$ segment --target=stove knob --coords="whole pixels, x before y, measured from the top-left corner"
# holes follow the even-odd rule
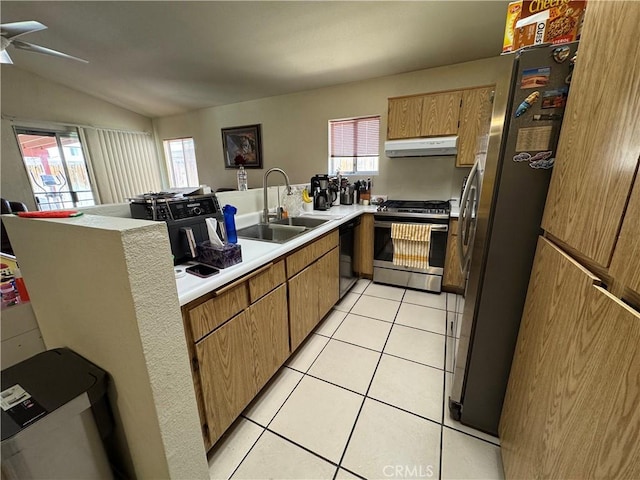
[[[192,213],[195,215],[201,215],[203,212],[202,208],[198,207],[194,207],[192,210]]]

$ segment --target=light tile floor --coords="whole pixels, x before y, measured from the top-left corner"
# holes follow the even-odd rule
[[[450,418],[447,405],[452,380],[453,350],[459,331],[451,320],[458,318],[464,303],[462,297],[451,294],[438,295],[375,284],[360,280],[281,369],[208,455],[211,479],[396,479],[401,478],[440,479],[503,479],[498,439],[464,426]]]

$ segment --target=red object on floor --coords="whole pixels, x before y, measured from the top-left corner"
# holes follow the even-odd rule
[[[82,215],[82,212],[75,211],[69,210],[50,210],[52,211],[24,212],[18,212],[17,215],[24,218],[63,218],[76,217]]]

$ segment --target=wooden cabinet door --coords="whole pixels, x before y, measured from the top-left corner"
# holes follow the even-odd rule
[[[585,257],[605,268],[609,266],[640,152],[640,50],[636,33],[640,22],[640,2],[593,2],[585,19],[580,45],[579,57],[573,75],[554,168],[542,223],[544,229]]]
[[[421,126],[420,124],[422,115],[423,101],[423,96],[416,96],[414,97],[408,97],[389,99],[388,104],[389,109],[388,116],[388,129],[387,138],[390,140],[394,139],[413,138],[420,136]]]
[[[196,353],[206,421],[208,426],[210,440],[212,445],[220,437],[258,392],[254,378],[254,359],[251,343],[252,333],[251,318],[245,310],[217,330],[196,344]]]
[[[462,94],[462,105],[460,111],[460,125],[458,129],[458,140],[456,166],[461,167],[472,167],[475,161],[476,154],[482,150],[489,132],[493,105],[491,100],[494,87],[485,87],[481,88],[464,90]]]
[[[640,398],[640,315],[598,286],[598,279],[547,240],[540,237],[500,423],[501,451],[506,478],[640,478],[640,411],[637,407]]]
[[[248,309],[251,322],[251,343],[254,356],[254,376],[257,389],[261,389],[271,377],[281,366],[288,357],[290,352],[289,347],[289,333],[286,285],[282,285],[275,290],[262,298]]]
[[[359,274],[372,279],[373,273],[374,247],[374,221],[373,214],[363,214],[361,217],[361,223],[355,228],[355,236],[354,271]]]
[[[318,260],[316,269],[317,269],[319,281],[318,284],[319,291],[318,292],[318,321],[326,315],[339,300],[339,248],[336,247]]]
[[[423,98],[420,137],[456,135],[458,132],[458,124],[460,112],[460,104],[462,96],[462,91],[456,91],[443,93],[426,95]]]
[[[614,253],[609,274],[623,286],[636,294],[636,296],[640,296],[640,179],[637,177],[635,182],[625,215],[620,235]]]
[[[443,286],[456,291],[464,290],[464,278],[461,271],[457,248],[457,244],[458,238],[457,234],[458,224],[458,219],[451,219],[450,222],[448,235],[446,256],[443,279]]]
[[[291,346],[292,353],[298,347],[319,321],[318,297],[318,286],[317,263],[314,263],[299,273],[288,281],[289,299],[289,323]]]

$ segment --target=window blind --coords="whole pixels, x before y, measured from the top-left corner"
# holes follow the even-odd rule
[[[373,117],[364,117],[355,119],[341,120],[330,121],[331,129],[330,135],[331,139],[331,157],[378,157],[379,153],[379,125],[380,119],[378,115]]]
[[[162,187],[162,176],[160,163],[152,136],[144,133],[97,129],[85,129],[85,134],[88,142],[100,197],[103,203],[116,203],[125,202],[127,198],[143,193],[160,191]]]

